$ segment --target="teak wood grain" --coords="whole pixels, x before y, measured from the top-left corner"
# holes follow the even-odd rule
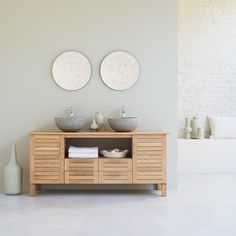
[[[115,171],[128,172],[132,172],[132,159],[124,158],[102,158],[100,159],[99,160],[99,171],[104,172],[109,171],[107,172]]]
[[[67,171],[65,173],[65,183],[68,184],[97,184],[98,182],[98,172],[96,172],[90,171],[92,172],[86,171]]]
[[[64,183],[64,139],[62,135],[31,135],[30,140],[30,184],[37,184],[50,183],[57,184]]]
[[[99,183],[106,184],[132,184],[132,172],[113,171],[111,171],[113,172],[106,171],[108,172],[99,172]]]
[[[30,191],[32,196],[37,195],[38,187],[42,184],[154,184],[161,192],[161,196],[166,196],[166,186],[167,140],[167,132],[163,131],[140,131],[138,132],[76,132],[72,133],[54,132],[32,132],[30,135]],[[132,140],[132,156],[125,158],[66,158],[65,140],[69,138],[123,138]]]

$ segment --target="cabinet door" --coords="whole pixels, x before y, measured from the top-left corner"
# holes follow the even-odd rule
[[[31,135],[30,166],[30,183],[41,184],[45,183],[51,184],[60,183],[64,183],[64,139],[62,135]]]
[[[133,140],[133,183],[147,184],[166,183],[166,135],[159,135],[151,134],[149,135],[134,135]]]

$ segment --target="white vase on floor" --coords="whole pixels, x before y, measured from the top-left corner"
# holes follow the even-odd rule
[[[16,154],[16,145],[12,145],[11,148],[11,154],[9,162],[7,164],[4,168],[4,189],[6,194],[10,195],[14,195],[21,194],[22,190],[22,169],[20,165],[18,164]]]

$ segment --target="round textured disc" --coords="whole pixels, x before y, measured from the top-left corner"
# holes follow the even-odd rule
[[[100,69],[101,77],[104,83],[109,87],[115,90],[125,90],[133,86],[139,77],[139,65],[136,59],[130,54],[126,52],[122,51],[115,51],[106,56],[102,61]]]
[[[91,74],[91,66],[87,58],[82,54],[78,52],[73,51],[69,51],[61,54],[56,58],[53,64],[52,69],[52,74],[55,81],[61,88],[68,90],[77,90],[85,86],[88,82],[90,78]]]

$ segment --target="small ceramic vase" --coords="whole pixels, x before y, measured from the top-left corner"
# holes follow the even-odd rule
[[[90,125],[90,129],[95,132],[99,129],[99,127],[96,122],[94,118],[92,122]]]
[[[95,120],[97,124],[99,127],[99,131],[103,131],[104,129],[103,122],[104,124],[104,118],[101,112],[96,112],[95,115]]]
[[[22,180],[22,169],[20,165],[18,164],[16,154],[16,145],[12,145],[11,148],[11,154],[10,159],[6,166],[4,168],[4,189],[6,194],[10,195],[14,195],[21,194]]]
[[[184,133],[185,139],[190,139],[191,137],[190,136],[190,132],[191,134],[192,128],[190,126],[190,119],[189,118],[185,118],[185,124]]]
[[[198,138],[198,129],[200,125],[199,124],[199,120],[197,116],[193,117],[193,118],[190,123],[192,129],[191,134],[191,138],[196,139]]]

